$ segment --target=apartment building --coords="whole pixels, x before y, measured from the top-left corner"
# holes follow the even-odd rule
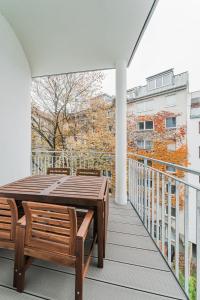
[[[188,73],[186,72],[175,75],[172,69],[160,73],[146,79],[148,83],[144,86],[141,86],[128,90],[128,147],[140,154],[149,155],[153,157],[171,162],[182,164],[187,164],[186,138],[187,118],[188,84]]]
[[[176,164],[188,166],[187,140],[187,135],[188,97],[189,93],[188,84],[188,73],[174,74],[173,68],[147,78],[145,86],[138,86],[127,91],[128,105],[128,143],[129,151]],[[171,189],[172,199],[172,206],[171,210],[172,220],[172,245],[175,240],[175,216],[176,212],[175,205],[175,200],[176,186],[172,183]],[[158,166],[154,162],[152,166],[179,177],[185,177],[184,173],[177,170],[173,167]],[[168,208],[167,203],[167,198],[168,188],[166,179],[166,203],[165,208],[166,222],[165,231],[167,237],[167,232],[168,228],[167,223]],[[183,221],[184,215],[183,210],[180,214],[180,232],[184,237],[184,223]],[[180,206],[184,207],[184,199],[180,198]]]

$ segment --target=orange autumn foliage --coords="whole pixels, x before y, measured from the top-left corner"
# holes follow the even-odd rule
[[[142,155],[160,160],[171,163],[184,166],[188,166],[188,158],[186,139],[186,130],[185,126],[180,126],[172,129],[166,128],[166,117],[176,117],[181,115],[170,112],[163,111],[153,115],[132,116],[129,118],[128,127],[129,128],[128,151],[137,154]],[[153,141],[153,148],[148,150],[144,149],[137,148],[137,139],[143,140],[141,139]],[[137,130],[137,123],[142,121],[153,121],[154,126],[153,130]],[[152,167],[161,171],[166,172],[166,166],[158,163],[152,162]],[[184,191],[182,187],[180,189],[180,207],[183,207],[184,199]],[[173,175],[180,178],[184,178],[184,171],[177,170]],[[170,151],[169,145],[173,143],[176,144],[176,149]],[[175,196],[172,196],[172,205],[175,205]]]

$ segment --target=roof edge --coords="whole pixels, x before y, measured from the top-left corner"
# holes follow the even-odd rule
[[[127,67],[129,67],[131,63],[137,49],[144,33],[149,23],[152,16],[157,5],[159,0],[154,0],[154,1],[150,10],[145,21],[143,26],[136,43],[133,49],[130,57],[128,61]]]

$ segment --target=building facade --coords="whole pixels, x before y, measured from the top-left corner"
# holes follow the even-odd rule
[[[176,75],[174,75],[173,69],[171,69],[148,78],[146,86],[141,86],[128,90],[128,145],[130,150],[135,150],[138,154],[142,154],[159,159],[183,165],[187,165],[187,145],[186,140],[187,118],[188,85],[188,74],[187,72]],[[173,170],[165,170],[169,172]]]
[[[189,89],[188,86],[188,72],[175,75],[172,69],[160,73],[152,76],[146,79],[146,85],[136,87],[127,91],[128,105],[128,143],[129,151],[132,152],[179,165],[188,166],[187,132],[188,106]],[[171,192],[172,196],[172,206],[171,210],[172,222],[172,246],[175,241],[175,230],[176,202],[175,198],[176,190],[175,182],[172,182]],[[181,236],[179,237],[183,246],[184,226],[184,190],[180,198],[180,222],[179,226]],[[181,178],[185,177],[184,173],[175,169],[174,167],[164,166],[152,163],[152,166],[163,171]],[[166,219],[165,230],[166,238],[168,229],[167,218],[168,214],[167,197],[167,177],[166,180],[166,198],[165,213]]]

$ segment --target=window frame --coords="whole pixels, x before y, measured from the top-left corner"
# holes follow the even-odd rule
[[[176,195],[176,185],[175,184],[171,184],[171,195]],[[168,189],[168,183],[166,183],[166,193],[169,194]],[[174,189],[174,193],[172,193],[172,185]]]
[[[175,167],[171,166],[166,166],[166,173],[167,172],[173,174],[175,174],[177,171]],[[169,171],[167,168],[174,168],[174,171]]]
[[[137,123],[137,127],[138,131],[150,131],[154,130],[154,121],[150,120],[145,120],[147,121],[138,121]],[[152,122],[152,126],[153,125],[151,129],[146,129],[146,122]],[[143,123],[144,127],[144,129],[139,129],[139,123]]]
[[[168,129],[176,129],[177,127],[177,117],[166,117],[165,120],[165,128]],[[176,126],[174,127],[167,127],[167,119],[172,119],[175,118],[176,122]]]
[[[140,150],[145,150],[149,151],[153,149],[153,141],[148,139],[143,139],[139,140],[140,139],[136,140],[137,148],[142,149]],[[151,148],[146,148],[146,142],[150,142],[151,144]],[[143,141],[143,147],[139,147],[138,144],[139,141]]]
[[[175,219],[176,217],[176,207],[171,206],[171,218]],[[165,208],[165,216],[168,216],[168,205],[166,205]],[[174,213],[172,215],[172,211],[173,209]]]
[[[171,104],[169,105],[170,104],[167,105],[166,101],[167,103],[167,98],[173,97],[174,95],[175,102],[176,100],[176,96],[175,98],[176,94],[172,94],[172,95],[167,95],[165,98],[165,106],[163,107],[168,108],[177,106],[176,105],[176,103],[175,104]]]
[[[148,83],[148,90],[153,90],[158,89],[163,87],[168,86],[172,84],[172,79],[171,75],[172,77],[171,73],[167,73],[165,74],[159,75],[149,80]],[[168,78],[170,78],[169,82],[164,84],[164,78],[168,77],[166,76],[171,76]],[[161,80],[161,86],[159,86],[158,87],[157,82],[160,78]],[[150,89],[150,84],[149,84],[150,82],[154,82],[154,87],[151,87]]]

